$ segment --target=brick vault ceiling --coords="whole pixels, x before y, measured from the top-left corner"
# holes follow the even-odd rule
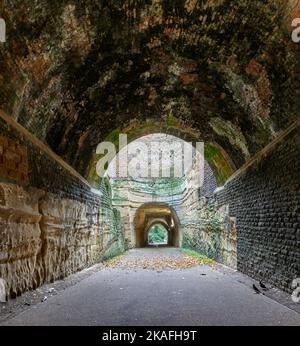
[[[299,110],[299,82],[300,46],[290,40],[290,22],[292,17],[300,13],[298,1],[208,0],[179,0],[173,1],[151,0],[76,1],[54,0],[7,0],[1,2],[0,13],[7,23],[7,43],[0,45],[0,107],[47,144],[83,174],[98,142],[106,138],[113,130],[121,129],[133,120],[142,123],[146,120],[159,121],[170,126],[194,129],[203,140],[215,143],[224,149],[237,167],[272,139],[275,133],[284,128],[296,118]]]

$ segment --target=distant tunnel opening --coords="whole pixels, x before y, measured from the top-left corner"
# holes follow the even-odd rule
[[[169,244],[168,243],[168,237],[169,237],[167,229],[161,224],[157,223],[156,223],[149,228],[147,233],[148,235],[148,246],[153,246],[153,245],[157,246],[161,246]]]
[[[153,234],[153,230],[161,229],[161,234],[165,234],[165,238],[162,244],[177,247],[181,246],[182,239],[180,225],[178,217],[174,209],[165,203],[146,203],[137,210],[134,220],[135,242],[135,247],[145,247],[155,242],[149,241],[151,240],[150,235]],[[155,236],[151,239],[154,240]],[[160,237],[158,235],[157,239]]]

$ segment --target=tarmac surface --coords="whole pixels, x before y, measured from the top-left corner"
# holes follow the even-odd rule
[[[50,296],[42,302],[31,305],[24,310],[2,321],[1,325],[57,325],[61,326],[72,325],[85,325],[116,326],[121,325],[136,326],[140,325],[153,326],[191,326],[214,325],[295,325],[300,326],[300,314],[295,311],[262,293],[256,294],[252,287],[252,280],[233,271],[219,266],[198,265],[183,269],[157,269],[105,267],[100,267],[71,285],[67,285],[61,290],[57,290],[55,295]],[[170,257],[178,258],[183,254],[176,248],[133,249],[123,258],[127,259],[137,258]],[[288,294],[282,293],[285,298],[289,299]]]

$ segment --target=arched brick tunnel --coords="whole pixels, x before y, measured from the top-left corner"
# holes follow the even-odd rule
[[[69,275],[90,265],[108,253],[112,255],[124,250],[131,230],[124,232],[123,226],[134,222],[130,213],[122,214],[118,205],[123,197],[115,198],[109,179],[100,182],[95,170],[99,157],[96,151],[97,145],[104,140],[119,145],[119,133],[127,134],[129,142],[148,134],[159,133],[173,135],[187,141],[204,141],[206,161],[214,175],[218,188],[207,196],[201,191],[193,194],[193,205],[199,216],[196,223],[187,204],[178,215],[182,227],[176,230],[172,243],[178,247],[183,241],[192,247],[255,278],[261,279],[289,292],[292,280],[300,275],[299,242],[299,172],[300,168],[299,111],[300,46],[291,41],[291,21],[299,12],[299,6],[292,1],[271,0],[261,1],[246,0],[240,1],[158,1],[132,2],[128,1],[64,2],[46,0],[40,3],[16,0],[0,4],[1,15],[5,21],[7,37],[0,47],[0,278],[4,280],[8,294],[13,297],[27,290]],[[144,244],[143,232],[137,231],[137,247]],[[164,213],[164,219],[170,228],[168,217]],[[209,220],[204,226],[200,220]]]

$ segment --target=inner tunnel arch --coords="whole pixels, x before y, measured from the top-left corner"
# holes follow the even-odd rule
[[[148,235],[149,231],[153,225],[157,224],[161,224],[167,230],[168,234],[168,246],[180,247],[182,243],[182,232],[180,222],[177,214],[174,208],[166,203],[156,202],[148,202],[150,203],[145,203],[138,208],[135,214],[134,221],[134,237],[135,247],[144,247],[148,245]]]

